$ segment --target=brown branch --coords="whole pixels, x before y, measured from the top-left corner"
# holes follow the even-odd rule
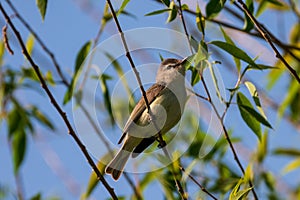
[[[243,10],[251,20],[256,27],[258,31],[266,41],[270,45],[274,52],[276,57],[283,63],[291,74],[297,81],[300,85],[300,78],[297,73],[295,69],[293,69],[283,57],[277,49],[273,43],[271,39],[269,34],[267,32],[261,25],[249,10],[247,7],[247,6],[242,0],[239,0],[232,2],[236,5],[238,2]]]
[[[126,56],[133,70],[137,80],[145,103],[148,111],[149,116],[155,127],[158,132],[158,140],[161,148],[162,148],[165,155],[168,159],[172,159],[171,158],[168,152],[164,147],[166,143],[163,139],[161,132],[160,132],[158,127],[153,119],[153,116],[151,111],[149,102],[147,98],[146,93],[142,84],[141,79],[137,70],[134,63],[128,48],[127,41],[126,43],[125,37],[119,22],[112,4],[110,0],[106,0],[109,6],[114,20],[121,38],[126,54]],[[170,171],[172,172],[177,189],[182,199],[187,199],[186,195],[180,182],[177,178],[173,170]]]
[[[193,51],[192,46],[189,39],[189,35],[187,29],[185,21],[183,14],[181,0],[178,0],[179,7],[178,5],[179,10],[178,11],[180,18],[181,19],[184,30],[189,46],[191,54],[193,54]]]
[[[15,14],[14,16],[18,18],[23,24],[31,33],[35,38],[37,42],[41,45],[42,49],[48,54],[50,58],[53,62],[54,65],[56,69],[58,74],[62,80],[63,84],[64,84],[69,87],[69,84],[67,80],[64,76],[61,70],[61,68],[57,61],[55,56],[54,55],[50,50],[44,43],[42,40],[36,33],[33,29],[19,13],[10,0],[6,0],[6,1]]]
[[[14,55],[14,51],[11,49],[7,35],[7,25],[5,25],[2,29],[3,42],[5,47],[10,54],[13,55]]]
[[[229,134],[224,124],[223,117],[225,115],[221,116],[220,115],[217,109],[213,103],[211,99],[211,97],[208,88],[206,84],[203,76],[201,74],[201,80],[203,84],[206,94],[207,93],[209,101],[215,112],[220,122],[221,123],[225,138],[227,141],[233,154],[235,160],[238,166],[244,175],[245,173],[244,167],[242,165],[237,153],[229,136]],[[253,194],[255,200],[258,200],[258,197],[255,191],[254,186],[251,180],[248,181],[250,187],[252,188],[251,190]]]
[[[13,11],[14,11],[15,15],[32,34],[40,45],[41,45],[44,50],[50,57],[58,73],[62,80],[62,81],[66,87],[69,87],[70,83],[65,79],[61,71],[61,68],[58,63],[54,55],[45,44],[33,29],[20,14],[9,0],[6,0],[9,5]],[[108,150],[111,151],[109,144],[108,144],[90,115],[87,111],[83,104],[79,103],[79,105],[83,112],[86,116],[94,129],[100,138],[101,138],[105,145]],[[138,199],[142,199],[142,197],[138,190],[134,185],[133,182],[128,175],[125,172],[124,176],[127,181],[132,188],[137,198]],[[94,40],[94,48],[98,42],[103,31],[103,26],[101,26]]]
[[[114,191],[106,181],[102,174],[101,174],[93,160],[89,154],[85,146],[76,134],[66,114],[59,105],[48,87],[46,82],[43,77],[38,66],[33,60],[27,50],[25,45],[19,32],[11,21],[9,17],[6,12],[2,6],[1,2],[0,5],[0,9],[5,19],[12,29],[22,49],[22,52],[29,62],[33,68],[40,82],[42,87],[46,93],[50,101],[59,114],[68,129],[69,133],[75,141],[76,143],[79,147],[86,158],[88,162],[93,169],[97,176],[97,177],[102,183],[113,199],[118,199]]]

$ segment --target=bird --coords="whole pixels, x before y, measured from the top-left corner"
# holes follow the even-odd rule
[[[154,142],[158,137],[159,134],[164,135],[177,124],[181,118],[187,97],[185,85],[185,63],[187,63],[187,58],[180,60],[180,59],[169,58],[162,61],[158,69],[156,77],[156,82],[146,91],[146,95],[150,108],[150,113],[143,97],[138,102],[131,113],[128,120],[124,126],[123,133],[117,144],[123,144],[115,156],[107,165],[105,169],[105,174],[110,174],[115,181],[119,179],[131,154],[133,159],[135,158]]]

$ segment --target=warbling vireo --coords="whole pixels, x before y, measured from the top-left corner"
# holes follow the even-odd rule
[[[146,92],[146,96],[151,108],[151,115],[149,115],[143,96],[139,101],[133,110],[124,128],[123,134],[118,143],[119,144],[124,141],[123,145],[116,155],[107,166],[105,172],[112,175],[113,179],[117,180],[122,173],[126,163],[132,153],[133,159],[155,141],[159,133],[163,134],[167,132],[177,124],[181,117],[186,100],[185,75],[185,69],[184,65],[186,59],[181,60],[175,59],[166,59],[161,64],[158,70],[156,78],[156,83],[151,86]]]

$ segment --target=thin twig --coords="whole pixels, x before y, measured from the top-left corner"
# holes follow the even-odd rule
[[[79,147],[86,158],[88,162],[95,172],[97,176],[97,177],[102,183],[113,199],[118,199],[114,191],[106,181],[102,174],[101,174],[93,160],[89,154],[85,146],[76,134],[66,114],[59,105],[48,87],[46,82],[44,79],[43,75],[42,75],[38,66],[33,60],[28,52],[26,47],[19,32],[11,21],[9,17],[6,12],[2,6],[1,2],[0,4],[0,9],[5,19],[12,29],[22,49],[22,52],[29,62],[33,68],[41,84],[42,89],[43,88],[52,104],[59,114],[68,129],[69,133],[75,141]]]
[[[14,51],[11,49],[8,39],[7,34],[7,25],[5,25],[2,29],[3,42],[5,47],[10,54],[13,55],[14,55]]]
[[[256,27],[258,31],[271,47],[272,48],[274,52],[276,57],[283,63],[291,74],[297,81],[300,85],[300,78],[297,73],[295,69],[293,69],[283,57],[277,49],[273,43],[271,39],[269,34],[266,31],[260,24],[257,20],[249,10],[246,4],[241,0],[237,0],[237,1],[241,6],[241,7],[243,10],[251,20]],[[235,0],[233,3],[236,4],[237,4]]]
[[[189,35],[187,29],[185,21],[183,14],[181,0],[177,0],[178,2],[178,6],[179,10],[178,11],[180,18],[181,19],[184,30],[187,40],[187,41],[189,45],[190,51],[193,55],[193,49],[191,43],[189,39]]]
[[[20,14],[14,6],[10,1],[11,0],[6,0],[8,4],[14,12],[16,17],[19,19],[28,30],[28,31],[32,33],[32,34],[40,45],[41,45],[44,50],[50,57],[58,73],[58,74],[62,80],[63,84],[68,88],[70,84],[63,75],[61,69],[60,65],[58,63],[55,56],[54,55],[49,49],[47,46],[33,29]],[[80,107],[90,123],[100,138],[104,143],[106,147],[110,152],[112,150],[111,149],[105,139],[102,135],[103,135],[100,131],[90,115],[90,114],[86,109],[83,104],[79,103],[79,107]],[[142,197],[138,190],[134,185],[133,182],[128,175],[128,174],[124,173],[126,180],[132,188],[137,198],[138,199],[142,199]],[[98,42],[100,38],[100,36],[103,31],[103,30],[102,26],[101,26],[94,40],[94,47]]]
[[[53,62],[54,65],[58,73],[58,74],[62,80],[63,84],[64,84],[67,86],[69,86],[69,84],[67,80],[63,74],[61,70],[61,68],[58,63],[55,56],[54,55],[44,43],[42,40],[36,33],[33,29],[25,20],[19,13],[10,0],[6,0],[6,1],[15,14],[14,16],[18,18],[23,24],[31,33],[35,38],[36,40],[41,46],[44,50],[49,56]]]
[[[127,41],[126,43],[125,37],[119,22],[112,4],[110,0],[106,0],[110,8],[112,16],[113,16],[115,22],[123,44],[126,54],[126,56],[134,72],[135,76],[137,80],[145,103],[147,108],[148,113],[155,127],[158,132],[158,137],[160,145],[164,152],[167,158],[170,159],[170,155],[169,155],[167,150],[164,148],[165,144],[165,142],[163,139],[161,132],[160,132],[158,127],[153,119],[153,116],[151,111],[149,102],[147,98],[146,93],[142,84],[141,79],[137,70],[134,63],[128,48]],[[172,170],[173,177],[177,187],[177,189],[182,199],[187,199],[186,197],[186,193],[185,193],[181,184],[174,173],[174,170]]]
[[[217,200],[217,198],[211,193],[202,185],[192,176],[188,173],[186,172],[185,167],[184,169],[181,165],[180,168],[180,170],[184,172],[196,185],[198,185],[201,190],[215,200]]]
[[[203,84],[205,90],[208,96],[209,101],[214,110],[214,111],[218,118],[220,122],[221,123],[225,138],[227,141],[233,154],[234,158],[234,159],[238,165],[243,174],[245,174],[245,172],[244,168],[241,163],[237,153],[229,136],[229,134],[224,124],[224,122],[222,116],[219,114],[217,109],[211,100],[211,97],[208,88],[206,84],[203,76],[201,74],[201,80]],[[248,181],[250,187],[252,188],[251,190],[255,199],[258,200],[258,199],[257,195],[253,186],[254,186],[251,180]]]

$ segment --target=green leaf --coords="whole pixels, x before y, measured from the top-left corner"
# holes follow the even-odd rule
[[[123,0],[122,4],[120,8],[117,13],[117,17],[121,12],[122,14],[122,12],[130,1],[131,0]]]
[[[102,76],[100,78],[100,82],[101,88],[103,95],[105,107],[107,110],[109,114],[112,127],[115,123],[115,122],[113,114],[111,102],[109,90],[107,84],[106,80],[111,80],[112,78],[106,74],[102,74]]]
[[[25,155],[26,147],[26,135],[24,129],[19,129],[13,134],[12,139],[12,155],[13,159],[14,173],[17,174],[22,163]]]
[[[5,46],[2,40],[0,42],[0,69],[2,66],[3,62],[3,58],[5,51]]]
[[[172,1],[169,6],[170,12],[169,10],[169,15],[167,21],[167,23],[171,22],[176,18],[177,14],[177,7],[174,1]]]
[[[75,67],[73,78],[69,87],[64,97],[63,104],[65,104],[70,101],[71,98],[73,94],[73,88],[75,84],[75,80],[77,79],[77,76],[80,70],[83,65],[85,59],[90,51],[91,46],[92,42],[91,41],[87,41],[82,47],[78,53],[76,58]]]
[[[224,29],[221,27],[220,28],[224,38],[227,43],[232,45],[235,46],[236,46],[234,42],[233,41],[230,36],[228,36]],[[241,64],[240,59],[237,58],[233,56],[234,60],[235,63],[238,71],[240,74]]]
[[[216,46],[217,46],[233,56],[246,62],[251,65],[256,66],[257,66],[256,64],[244,51],[237,47],[231,44],[225,42],[219,41],[212,41],[210,43]]]
[[[30,200],[42,200],[42,196],[41,193],[37,193],[37,194],[30,198]]]
[[[111,61],[113,66],[117,73],[119,78],[120,78],[122,83],[124,86],[128,96],[131,96],[132,94],[132,92],[129,86],[127,81],[124,77],[124,72],[120,64],[112,55],[107,52],[105,52],[106,57]],[[129,101],[130,110],[132,110],[133,109],[135,105],[135,101],[134,98],[130,98]]]
[[[267,154],[268,148],[268,134],[266,131],[262,136],[261,142],[258,143],[257,152],[257,159],[259,163],[262,163],[265,158]]]
[[[279,109],[278,110],[278,116],[281,117],[283,116],[285,111],[287,108],[287,107],[291,105],[291,103],[296,96],[300,89],[300,86],[296,80],[293,80],[290,85],[288,90],[286,96],[283,101],[280,105]]]
[[[246,182],[243,178],[241,179],[240,179],[230,194],[229,199],[230,200],[238,200],[243,199],[243,197],[247,196],[251,189],[252,189],[251,187],[249,188],[243,189],[245,190],[240,190],[241,186],[241,185],[246,183]]]
[[[34,36],[31,34],[30,34],[27,40],[26,44],[26,48],[30,56],[31,54],[32,56],[32,53],[34,45]]]
[[[244,21],[244,29],[246,32],[250,32],[254,27],[254,25],[252,21],[245,12],[244,16],[245,14]],[[254,9],[254,5],[253,0],[246,0],[246,2],[245,2],[251,14],[253,14]]]
[[[256,134],[259,139],[261,139],[261,128],[260,124],[252,114],[253,113],[249,113],[249,111],[245,108],[247,107],[251,109],[252,108],[253,110],[253,108],[250,102],[242,93],[238,92],[237,95],[237,102],[240,113],[243,119],[250,129]]]
[[[219,13],[223,8],[226,2],[226,0],[210,0],[206,6],[206,14],[207,18],[211,19],[212,18],[213,18],[219,14]]]
[[[285,172],[285,174],[297,169],[300,168],[300,158],[298,158],[294,160],[284,167],[283,172],[284,174]]]
[[[280,155],[300,157],[300,150],[292,148],[278,148],[274,150],[273,153],[273,154],[278,155]]]
[[[272,191],[274,191],[276,184],[277,181],[276,180],[272,174],[271,172],[264,172],[262,175],[262,176],[267,187]]]
[[[172,10],[170,9],[160,9],[162,10],[158,10],[145,14],[145,16],[149,16],[161,14]]]
[[[203,35],[204,38],[205,34],[205,19],[201,12],[198,2],[197,1],[196,12],[196,23],[199,31],[201,31]]]
[[[47,0],[36,0],[36,3],[40,12],[43,22],[45,17],[47,6]]]
[[[163,3],[167,6],[169,7],[170,3],[170,0],[161,0],[162,2]]]
[[[52,123],[48,118],[46,115],[44,115],[41,111],[40,112],[38,108],[34,106],[31,111],[32,116],[36,119],[38,120],[38,122],[44,125],[50,129],[53,130],[55,129],[53,124]]]
[[[252,82],[248,81],[247,81],[243,84],[245,84],[253,99],[255,103],[257,108],[262,116],[266,119],[267,119],[267,118],[261,106],[261,105],[259,97],[257,90],[255,86]]]

